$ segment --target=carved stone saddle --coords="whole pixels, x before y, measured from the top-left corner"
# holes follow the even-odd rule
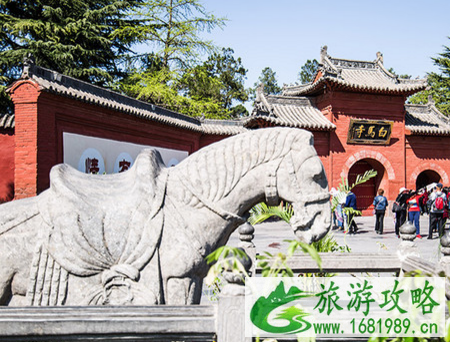
[[[87,293],[85,303],[79,303],[99,305],[111,303],[111,297],[120,297],[114,304],[125,304],[134,300],[143,304],[157,304],[160,297],[160,289],[144,289],[138,282],[141,270],[156,255],[163,227],[163,212],[161,208],[164,199],[167,177],[167,171],[158,152],[151,150],[144,150],[138,157],[133,167],[124,173],[111,175],[87,175],[79,172],[67,165],[56,165],[50,173],[51,187],[45,194],[41,195],[38,204],[40,213],[49,227],[48,240],[38,247],[31,271],[29,297],[35,305],[55,305],[63,302],[58,294],[52,302],[52,289],[44,282],[50,283],[52,287],[60,286],[66,276],[64,272],[83,277],[101,274],[101,283],[97,284]],[[53,282],[55,272],[60,274],[59,265],[63,271],[61,280]],[[149,298],[141,292],[156,292]],[[48,295],[42,296],[36,290],[43,292],[47,288]],[[42,262],[44,257],[50,261]],[[36,300],[44,296],[44,300]]]

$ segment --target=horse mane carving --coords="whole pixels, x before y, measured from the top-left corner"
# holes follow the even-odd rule
[[[252,133],[239,135],[230,139],[223,140],[194,154],[177,165],[173,172],[190,176],[184,181],[189,183],[194,187],[208,200],[214,202],[228,195],[235,187],[238,182],[251,170],[260,165],[285,156],[292,150],[300,151],[306,147],[313,144],[313,136],[309,131],[295,129],[263,129]]]

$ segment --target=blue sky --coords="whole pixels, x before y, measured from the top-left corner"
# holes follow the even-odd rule
[[[270,67],[276,72],[279,85],[296,82],[301,66],[309,59],[320,59],[320,48],[324,45],[328,45],[328,53],[331,57],[359,60],[375,60],[377,51],[383,52],[384,64],[387,68],[392,67],[397,73],[423,77],[430,71],[437,71],[431,59],[443,50],[444,45],[450,46],[450,0],[426,1],[408,0],[375,0],[371,1],[359,0],[319,0],[271,0],[204,0],[203,5],[208,12],[229,19],[223,30],[217,29],[206,36],[219,46],[234,48],[236,58],[241,56],[244,67],[248,68],[246,86],[250,87],[256,82],[263,68]]]

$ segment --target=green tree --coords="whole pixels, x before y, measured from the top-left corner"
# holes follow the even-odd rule
[[[315,75],[318,69],[319,65],[318,61],[316,59],[310,60],[308,59],[306,63],[301,67],[301,71],[299,72],[298,77],[300,81],[302,84],[312,82]]]
[[[392,67],[388,69],[388,73],[389,72],[395,76],[399,78],[406,79],[411,79],[412,76],[407,74],[404,74],[398,75],[395,70]]]
[[[270,67],[265,67],[262,71],[257,83],[255,83],[255,87],[256,87],[260,84],[264,84],[264,91],[266,94],[270,94],[277,95],[281,93],[281,89],[278,85],[276,74]]]
[[[148,0],[134,15],[146,24],[134,28],[126,27],[118,31],[121,36],[138,36],[140,42],[146,43],[155,50],[151,53],[146,53],[129,58],[130,75],[120,82],[119,88],[127,94],[188,115],[212,118],[228,118],[232,116],[239,116],[247,110],[239,103],[247,100],[248,96],[244,86],[245,75],[247,71],[243,66],[240,58],[234,58],[232,49],[223,49],[218,53],[212,42],[201,38],[200,33],[224,25],[225,19],[209,14],[198,0]],[[210,55],[202,64],[199,58],[206,52]]]
[[[213,96],[205,96],[210,90],[204,87],[202,88],[189,89],[189,94],[193,97],[197,96],[204,99],[210,98],[222,104],[224,108],[232,116],[242,113],[242,106],[234,105],[238,102],[243,103],[248,100],[248,93],[244,85],[247,71],[244,67],[240,57],[236,58],[233,56],[234,52],[231,48],[223,48],[220,54],[216,52],[211,55],[202,66],[213,83],[220,86],[218,88],[219,92]]]
[[[134,38],[130,36],[124,39],[114,35],[116,29],[123,26],[131,26],[138,24],[136,20],[125,17],[126,12],[138,5],[136,1],[130,0],[27,0],[20,1],[11,0],[0,0],[0,84],[1,90],[0,99],[2,107],[12,108],[7,96],[4,91],[6,86],[12,83],[20,74],[22,60],[29,54],[33,55],[37,64],[83,80],[101,85],[105,85],[121,73],[119,65],[122,56],[128,52]]]
[[[161,57],[163,65],[168,69],[179,68],[184,70],[197,64],[202,54],[209,54],[215,50],[215,46],[210,40],[206,40],[200,37],[199,33],[205,31],[210,31],[217,27],[222,28],[225,22],[225,18],[219,18],[207,12],[198,0],[145,0],[143,4],[134,12],[133,16],[139,19],[142,24],[134,27],[127,26],[117,31],[117,35],[123,38],[128,37],[132,38],[137,37],[141,43],[145,43],[149,45],[156,54]]]
[[[418,104],[426,104],[428,101],[428,97],[431,96],[437,108],[446,116],[450,116],[450,49],[448,46],[444,46],[444,51],[438,55],[438,57],[432,59],[434,63],[439,69],[440,73],[431,72],[427,75],[428,79],[428,89],[413,95],[407,99],[409,103]]]
[[[202,64],[186,69],[182,74],[180,70],[172,71],[164,65],[163,58],[154,54],[140,70],[136,70],[121,82],[120,89],[128,95],[192,116],[204,116],[208,118],[224,118],[237,117],[247,114],[245,107],[241,104],[249,98],[244,86],[244,81],[247,70],[243,67],[241,59],[233,56],[233,49],[222,49],[222,53],[214,53]]]
[[[164,67],[160,69],[151,69],[143,71],[136,71],[130,74],[119,86],[120,90],[130,96],[155,104],[159,106],[191,116],[203,116],[207,118],[220,119],[225,119],[229,117],[221,104],[212,100],[197,98],[192,98],[185,96],[179,92],[180,83],[179,78],[179,74]]]
[[[275,72],[269,67],[265,67],[262,71],[256,83],[254,83],[254,88],[250,89],[251,99],[255,99],[256,94],[256,90],[262,83],[264,87],[264,93],[273,95],[277,95],[280,94],[282,89],[278,86],[278,80],[277,82],[276,72]]]

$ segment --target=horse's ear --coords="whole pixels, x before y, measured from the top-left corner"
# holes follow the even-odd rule
[[[148,184],[150,187],[148,191],[155,193],[154,189],[155,190],[157,186],[158,178],[162,170],[166,169],[160,153],[156,150],[148,149],[143,149],[137,157],[135,163],[136,171],[136,176],[140,179],[144,181],[144,184]]]

